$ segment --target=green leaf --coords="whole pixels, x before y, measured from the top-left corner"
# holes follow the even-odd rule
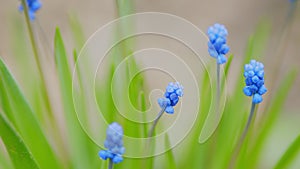
[[[233,59],[234,57],[234,56],[232,53],[228,58],[228,60],[225,66],[224,73],[225,73],[225,77],[227,77],[229,70],[230,67]]]
[[[232,53],[228,58],[228,60],[226,64],[225,63],[224,74],[225,77],[221,77],[222,80],[221,91],[223,91],[225,86],[224,87],[225,82],[229,79],[227,79],[230,67],[231,67],[231,64],[234,56]]]
[[[67,57],[65,49],[61,35],[59,30],[57,27],[55,35],[55,42],[54,46],[55,50],[55,58],[58,75],[60,84],[62,100],[63,101],[64,113],[66,121],[67,129],[68,149],[70,150],[70,154],[74,169],[75,168],[81,169],[84,168],[92,168],[91,165],[92,164],[91,160],[96,158],[96,154],[94,158],[90,156],[94,155],[91,151],[87,136],[83,131],[80,125],[75,112],[73,104],[72,93],[72,79]]]
[[[276,92],[269,108],[266,113],[267,115],[265,119],[267,119],[261,124],[263,124],[262,129],[258,136],[254,145],[250,152],[249,157],[252,160],[248,160],[248,168],[255,168],[255,165],[257,165],[257,161],[259,158],[263,147],[266,142],[265,141],[278,117],[278,116],[282,109],[289,92],[297,76],[298,72],[296,70],[292,70],[294,71],[289,72],[287,76],[285,77],[277,90],[278,91],[273,91],[271,92]]]
[[[288,167],[290,164],[300,152],[300,135],[299,135],[288,148],[278,162],[275,166],[274,169],[279,169],[288,168]]]
[[[73,15],[69,17],[69,21],[70,27],[72,31],[71,31],[73,36],[76,47],[76,51],[77,50],[79,51],[83,46],[86,41],[86,39],[84,33],[84,32],[80,23],[77,17],[75,16],[77,15]]]
[[[6,90],[7,102],[9,108],[4,108],[6,116],[11,118],[15,120],[14,126],[20,134],[24,141],[35,158],[37,162],[41,168],[46,169],[60,168],[59,163],[40,126],[36,119],[32,110],[27,101],[21,92],[16,82],[4,63],[0,58],[0,80],[3,85],[5,92]],[[3,101],[6,98],[2,97]]]
[[[255,33],[252,35],[250,37],[248,41],[244,63],[248,63],[251,59],[258,59],[263,58],[263,53],[266,48],[268,38],[269,38],[270,31],[271,29],[270,24],[268,21],[264,20],[260,22],[256,28]]]
[[[22,139],[15,130],[4,117],[0,112],[0,135],[3,141],[11,159],[15,168],[18,169],[35,169],[39,168],[31,154],[28,150],[23,140]]]
[[[128,15],[133,13],[133,11],[134,5],[133,0],[116,0],[116,3],[118,12],[118,16],[120,16],[120,17]]]
[[[172,149],[171,149],[167,151],[166,154],[166,158],[167,158],[165,167],[164,168],[174,169],[178,168],[176,166],[174,155]],[[171,145],[170,142],[168,134],[166,132],[165,137],[165,148],[168,149],[169,149]]]

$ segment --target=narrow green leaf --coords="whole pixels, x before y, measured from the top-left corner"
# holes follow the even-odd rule
[[[232,53],[228,58],[228,60],[225,66],[225,71],[224,69],[225,77],[227,77],[229,70],[230,67],[233,59],[234,57],[234,56]]]
[[[164,168],[172,169],[176,169],[177,168],[176,165],[174,155],[172,149],[168,150],[166,153],[166,157],[167,159],[165,164],[166,164]],[[165,148],[168,149],[169,149],[171,145],[170,142],[168,134],[166,132],[165,137]]]
[[[245,57],[244,63],[248,63],[251,59],[259,59],[263,58],[263,53],[266,48],[267,41],[269,37],[271,27],[269,22],[265,20],[264,20],[260,22],[256,28],[256,29],[253,35],[251,35],[248,41]]]
[[[300,135],[299,135],[288,148],[278,162],[275,166],[274,169],[279,169],[288,168],[288,167],[290,164],[300,152]]]
[[[0,106],[5,113],[6,111],[6,115],[10,122],[15,126],[16,126],[16,120],[14,118],[13,114],[9,112],[12,112],[8,98],[7,93],[4,87],[5,84],[3,83],[1,77],[0,79],[0,86],[4,86],[2,87],[0,87],[0,102],[1,106]]]
[[[12,161],[15,168],[18,169],[35,169],[39,168],[31,154],[28,150],[23,140],[22,139],[15,130],[4,117],[0,112],[0,135],[3,141]]]
[[[73,36],[76,47],[76,51],[77,50],[79,51],[83,46],[86,41],[86,40],[83,29],[78,19],[75,15],[73,15],[69,17],[69,23],[72,31],[71,31]]]
[[[16,82],[4,63],[0,58],[0,81],[5,85],[3,85],[7,94],[8,100],[10,109],[5,109],[9,112],[5,112],[7,117],[13,117],[15,120],[15,128],[19,131],[21,136],[35,158],[37,162],[41,168],[46,169],[60,168],[59,163],[41,128],[35,117],[33,112],[27,101],[21,92]]]
[[[116,0],[116,3],[118,12],[118,16],[120,16],[120,17],[128,15],[133,13],[134,5],[133,0]]]
[[[139,95],[139,102],[140,106],[139,106],[141,111],[145,114],[143,114],[144,116],[144,120],[146,120],[147,116],[145,112],[147,108],[145,95],[144,92],[145,91],[141,91]],[[143,125],[142,136],[145,137],[147,137],[148,133],[148,127],[146,123],[144,124]]]
[[[230,67],[234,56],[232,53],[228,58],[228,60],[226,64],[224,69],[224,73],[225,77],[221,77],[222,79],[221,91],[223,91],[225,86],[224,85],[227,79]]]
[[[54,46],[55,50],[55,58],[58,74],[60,85],[63,104],[66,123],[68,131],[67,134],[71,159],[74,167],[79,169],[86,168],[91,168],[92,161],[91,163],[93,153],[89,152],[90,148],[88,144],[88,140],[87,136],[83,131],[76,116],[76,114],[73,106],[72,93],[72,79],[69,65],[65,49],[61,35],[59,30],[57,27],[55,35],[55,42]]]
[[[198,83],[202,85],[199,87],[200,95],[200,107],[199,114],[196,121],[195,120],[196,127],[192,130],[191,135],[187,142],[188,146],[187,149],[188,149],[186,154],[182,156],[184,163],[179,165],[178,169],[179,168],[186,167],[186,168],[195,169],[200,167],[203,166],[207,167],[208,161],[209,156],[205,155],[208,153],[208,149],[210,145],[210,139],[206,142],[202,144],[199,143],[199,136],[203,127],[205,121],[207,117],[211,104],[211,98],[212,98],[210,81],[209,74],[208,72],[212,69],[210,64],[204,71],[202,75],[201,81],[200,79]],[[190,157],[198,157],[198,159],[196,160],[190,160]]]

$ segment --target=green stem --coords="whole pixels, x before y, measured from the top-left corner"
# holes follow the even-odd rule
[[[216,96],[217,102],[216,102],[219,110],[220,105],[219,107],[220,99],[220,92],[221,88],[220,81],[220,64],[217,63],[217,98]]]
[[[162,116],[165,111],[166,107],[166,106],[162,108],[155,119],[151,128],[149,132],[148,137],[152,137],[154,132],[154,130],[159,120]]]
[[[50,102],[48,93],[46,89],[46,81],[44,76],[43,75],[42,67],[41,66],[41,62],[38,53],[37,44],[34,35],[32,27],[29,16],[28,7],[26,1],[27,0],[21,0],[22,5],[24,9],[25,19],[29,35],[31,44],[32,46],[33,52],[37,66],[39,75],[41,79],[42,85],[41,89],[42,91],[42,95],[45,95],[45,101],[46,107],[50,114],[51,118],[53,118],[52,114],[52,109],[50,105]]]
[[[113,163],[112,159],[109,159],[109,162],[108,169],[113,169]]]
[[[221,107],[220,104],[221,97],[220,99],[221,91],[221,86],[220,82],[221,84],[220,75],[220,64],[217,63],[217,86],[216,101],[215,100],[216,108],[216,116],[217,114],[216,118],[219,119],[219,116],[221,119],[220,115],[221,117],[220,108]]]
[[[244,140],[249,129],[251,122],[253,118],[255,108],[256,104],[254,103],[252,103],[252,104],[249,117],[248,116],[248,120],[245,128],[242,134],[242,136],[240,140],[240,141],[239,145],[240,143],[241,145]]]
[[[256,105],[256,104],[252,102],[250,113],[248,119],[246,126],[243,131],[242,135],[239,140],[235,151],[231,159],[230,166],[229,168],[231,169],[234,168],[235,164],[235,160],[236,160],[238,155],[240,151],[244,141],[248,132],[253,118]]]

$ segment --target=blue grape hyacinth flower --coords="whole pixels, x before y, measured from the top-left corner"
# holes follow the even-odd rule
[[[246,96],[253,96],[252,102],[255,104],[257,104],[263,101],[262,95],[266,93],[267,91],[267,89],[264,84],[264,65],[261,63],[255,60],[251,60],[250,63],[245,65],[244,68],[244,74],[246,86],[244,87],[243,91]]]
[[[26,0],[26,1],[28,8],[28,12],[30,20],[34,20],[35,18],[35,13],[41,8],[42,4],[39,0]],[[23,8],[22,3],[19,8],[20,11],[23,11],[24,10],[24,6]]]
[[[107,136],[105,141],[104,144],[105,148],[107,148],[107,150],[103,150],[99,151],[99,157],[104,160],[109,159],[114,163],[119,163],[123,161],[123,159],[122,155],[124,154],[125,150],[125,149],[123,146],[123,130],[121,126],[118,123],[114,122],[113,123],[109,125],[106,132]]]
[[[212,26],[209,27],[207,31],[207,34],[209,38],[208,47],[208,51],[210,55],[211,56],[217,59],[217,63],[219,64],[223,64],[227,62],[227,58],[225,56],[229,51],[230,49],[228,45],[226,44],[227,42],[227,38],[228,32],[224,25],[222,25],[217,23]]]
[[[174,113],[174,109],[173,107],[178,103],[179,99],[179,97],[182,97],[183,95],[183,86],[178,82],[174,83],[173,82],[169,83],[167,87],[164,95],[166,97],[162,98],[159,98],[158,100],[158,104],[159,104],[161,108],[165,108],[165,112],[169,114],[173,114]]]

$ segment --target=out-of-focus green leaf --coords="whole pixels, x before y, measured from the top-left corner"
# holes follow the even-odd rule
[[[18,169],[35,169],[39,168],[31,154],[28,150],[22,139],[12,126],[9,123],[1,113],[0,114],[0,135],[3,141],[12,161],[15,168]]]
[[[234,57],[234,56],[232,53],[228,58],[228,60],[225,66],[224,73],[225,73],[225,77],[227,77],[229,70],[230,67],[233,59]]]
[[[76,51],[77,50],[79,51],[83,46],[86,41],[86,39],[81,25],[77,17],[73,15],[69,17],[69,22],[72,32],[72,33],[76,47]]]
[[[288,167],[290,164],[300,152],[300,135],[299,135],[288,148],[284,153],[283,155],[278,162],[274,168],[275,169],[279,169],[288,168]]]
[[[269,36],[271,28],[270,23],[266,20],[261,21],[256,28],[255,33],[249,38],[248,43],[246,50],[246,53],[244,63],[248,63],[251,59],[255,59],[259,60],[264,57],[262,55],[266,48],[267,41],[269,38]]]
[[[261,152],[266,140],[266,139],[275,123],[281,110],[282,110],[283,106],[288,95],[289,91],[293,84],[297,76],[298,72],[296,70],[289,72],[287,76],[285,77],[277,90],[272,92],[276,92],[276,93],[269,108],[266,113],[267,114],[266,121],[263,122],[262,129],[258,136],[254,145],[250,150],[251,150],[249,156],[250,159],[247,160],[248,165],[246,165],[249,169],[254,168],[257,164],[257,162],[260,156],[260,152]]]
[[[120,16],[120,17],[128,15],[133,13],[134,5],[133,0],[116,0],[116,3],[118,12],[118,16]]]
[[[168,150],[165,154],[166,154],[166,158],[167,158],[165,165],[165,168],[171,169],[175,169],[177,168],[176,165],[174,155],[172,149]],[[170,142],[168,134],[166,132],[165,137],[165,148],[168,149],[169,149],[171,145]]]
[[[38,122],[37,121],[31,108],[21,92],[17,84],[4,63],[0,58],[0,78],[4,88],[7,94],[8,104],[3,106],[9,106],[8,112],[5,112],[7,117],[12,117],[15,121],[15,128],[19,131],[21,136],[36,160],[40,167],[44,169],[51,169],[55,168],[59,169],[60,167],[59,163],[54,154],[52,149],[47,140]]]
[[[200,167],[206,167],[209,163],[208,161],[209,157],[207,154],[211,144],[210,139],[206,142],[201,144],[199,142],[199,136],[204,124],[205,120],[207,117],[211,104],[211,100],[212,98],[210,80],[208,71],[212,70],[210,64],[204,71],[202,75],[202,78],[203,79],[199,80],[200,88],[199,87],[200,95],[200,107],[199,114],[195,123],[195,128],[191,131],[191,135],[187,138],[187,142],[186,144],[188,145],[186,153],[182,155],[183,161],[183,163],[178,164],[178,168],[182,168],[184,167],[192,169],[196,169]],[[197,160],[190,160],[191,157],[197,157]]]
[[[74,109],[72,97],[72,79],[67,57],[62,38],[59,30],[57,27],[55,35],[55,46],[54,44],[55,52],[55,58],[58,74],[60,85],[63,104],[66,123],[68,131],[67,133],[69,150],[70,150],[71,161],[74,168],[82,169],[83,168],[91,168],[91,164],[92,164],[91,160],[97,157],[92,158],[93,153],[90,150],[88,139],[81,128]]]

